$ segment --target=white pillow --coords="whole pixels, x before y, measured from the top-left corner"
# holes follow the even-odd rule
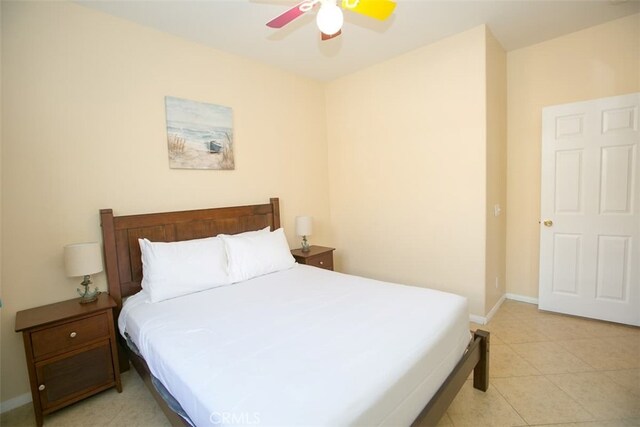
[[[244,233],[236,235],[220,235],[225,244],[228,260],[228,271],[231,282],[234,283],[273,272],[289,269],[294,266],[295,260],[291,254],[283,229],[279,228],[273,232],[266,232],[261,231],[251,234]]]
[[[149,293],[151,302],[156,302],[231,283],[227,271],[227,260],[224,242],[217,237],[174,242],[152,242],[146,239],[139,239],[142,256],[143,272],[142,288]]]

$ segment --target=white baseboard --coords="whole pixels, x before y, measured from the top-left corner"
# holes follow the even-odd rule
[[[483,325],[487,324],[493,317],[499,309],[502,304],[506,299],[506,295],[502,295],[491,310],[490,310],[486,316],[481,316],[473,314],[469,314],[469,320],[474,323],[478,324]]]
[[[506,295],[505,293],[506,299],[533,304],[538,305],[538,298],[526,296],[515,294],[507,293]]]
[[[482,316],[471,314],[470,313],[469,318],[470,322],[477,323],[475,324],[485,325],[487,322],[487,318]]]
[[[29,403],[32,401],[31,393],[26,393],[16,397],[0,403],[0,413],[3,413],[19,407]]]
[[[506,294],[503,294],[486,316],[487,322],[490,321],[497,312],[502,304],[505,300],[506,298]]]

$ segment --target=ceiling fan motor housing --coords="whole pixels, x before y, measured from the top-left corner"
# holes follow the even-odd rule
[[[320,9],[317,14],[316,19],[317,26],[322,33],[329,35],[333,35],[339,32],[342,27],[344,20],[343,14],[341,8],[337,6],[335,0],[322,0]]]

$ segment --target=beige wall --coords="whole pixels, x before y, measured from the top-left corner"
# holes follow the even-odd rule
[[[486,42],[487,60],[486,86],[487,130],[486,143],[487,147],[486,160],[487,164],[486,219],[486,252],[485,285],[485,313],[489,312],[500,300],[505,295],[506,283],[505,277],[506,271],[506,212],[506,174],[507,170],[506,157],[507,96],[506,89],[506,52],[487,28]],[[495,216],[494,205],[499,205],[502,211],[499,216]]]
[[[640,13],[529,47],[510,52],[507,56],[508,78],[508,134],[507,213],[507,293],[538,298],[540,183],[541,119],[541,109],[546,106],[630,93],[640,90]]]
[[[486,133],[485,72],[485,27],[481,26],[329,83],[326,90],[332,236],[332,244],[341,249],[337,261],[340,271],[398,282],[441,289],[465,295],[469,298],[471,313],[485,315],[485,229],[486,181],[485,148]]]
[[[2,102],[3,106],[2,201],[2,367],[0,401],[6,401],[29,391],[21,337],[13,331],[15,311],[74,297],[78,280],[65,278],[62,263],[62,248],[67,243],[100,240],[98,209],[108,207],[120,214],[266,202],[270,196],[280,196],[283,225],[292,245],[297,245],[293,225],[295,214],[308,213],[314,217],[314,243],[330,245],[327,153],[323,86],[319,83],[138,26],[71,3],[51,2],[2,2]],[[164,103],[165,94],[233,107],[236,171],[172,170],[168,168]],[[104,272],[93,277],[100,289],[105,289]]]

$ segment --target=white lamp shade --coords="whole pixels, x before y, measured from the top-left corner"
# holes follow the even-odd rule
[[[296,235],[301,236],[310,236],[312,233],[312,217],[308,216],[296,216]]]
[[[64,247],[64,254],[65,268],[67,276],[72,277],[90,275],[102,271],[103,269],[101,249],[99,244],[95,242],[89,243],[81,243],[68,245]]]

